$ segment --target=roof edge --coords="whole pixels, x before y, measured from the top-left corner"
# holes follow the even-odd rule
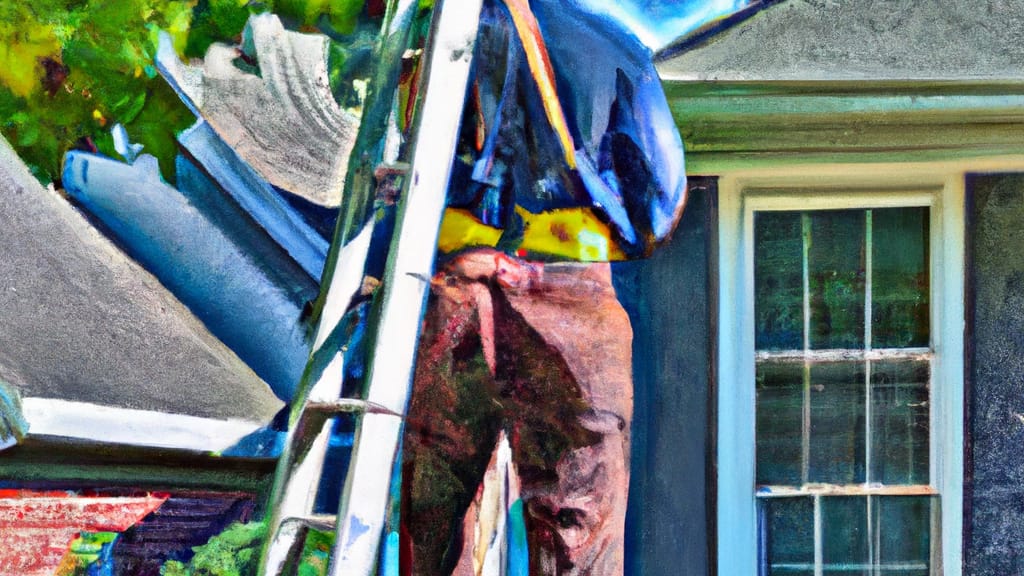
[[[245,437],[258,431],[270,423],[237,419],[224,420],[185,415],[107,406],[89,403],[37,397],[22,398],[22,412],[29,425],[28,438],[57,437],[86,442],[138,447],[164,448],[207,453],[221,453],[237,445]],[[246,456],[260,456],[255,453]]]

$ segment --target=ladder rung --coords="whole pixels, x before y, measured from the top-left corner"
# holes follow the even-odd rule
[[[299,528],[303,527],[327,532],[335,530],[337,519],[336,515],[311,515],[303,517],[289,517],[283,520],[282,526],[287,525]]]
[[[274,576],[280,576],[284,574],[294,574],[294,570],[298,563],[306,539],[310,531],[330,532],[335,530],[337,519],[335,515],[311,515],[307,516],[288,516],[280,522],[271,542],[267,548],[267,562],[264,574]]]
[[[309,401],[304,407],[304,413],[316,412],[328,415],[333,415],[345,413],[358,413],[387,414],[401,417],[402,415],[391,410],[382,405],[359,399],[347,398],[340,398],[331,401],[315,400]]]
[[[348,398],[338,398],[332,400],[308,399],[303,405],[298,421],[294,423],[294,435],[292,442],[293,462],[297,464],[304,460],[316,437],[322,432],[327,421],[343,414],[380,414],[404,418],[404,416],[379,404],[360,399]]]
[[[375,172],[378,176],[383,175],[403,175],[408,174],[411,169],[411,165],[409,162],[399,161],[394,162],[382,162],[377,165]]]

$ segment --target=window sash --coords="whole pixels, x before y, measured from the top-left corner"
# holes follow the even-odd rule
[[[810,483],[800,486],[778,485],[758,485],[755,492],[755,498],[760,499],[813,496],[935,496],[940,494],[935,487],[925,484],[880,485],[860,483],[839,485],[822,483]]]
[[[963,278],[963,174],[945,174],[931,170],[910,170],[911,174],[897,174],[866,166],[834,166],[796,167],[783,174],[723,176],[719,182],[719,307],[717,473],[717,518],[718,574],[740,575],[757,573],[757,504],[754,489],[754,418],[755,414],[754,373],[755,361],[753,315],[753,211],[930,206],[929,243],[932,347],[934,351],[932,381],[934,399],[931,414],[932,439],[928,488],[942,493],[941,559],[934,563],[947,576],[961,574],[962,476]],[[886,190],[885,182],[907,182],[914,179],[925,187]]]
[[[937,496],[926,494],[905,497],[885,495],[848,496],[814,494],[796,498],[772,498],[759,500],[758,521],[759,574],[786,574],[796,570],[804,574],[868,573],[885,574],[904,571],[919,574],[926,568],[931,573],[938,572],[941,560],[939,554],[940,543],[938,520],[941,504]],[[909,522],[892,531],[893,513],[898,521]],[[782,525],[771,526],[781,519]],[[800,508],[806,516],[800,517]]]
[[[757,362],[769,361],[801,363],[806,360],[813,362],[865,361],[910,360],[917,360],[921,361],[932,360],[934,356],[930,348],[916,348],[854,349],[794,350],[764,351],[756,351],[754,357]]]

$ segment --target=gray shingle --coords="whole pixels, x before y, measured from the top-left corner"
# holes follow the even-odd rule
[[[685,80],[725,80],[1014,79],[1024,78],[1024,0],[786,0],[727,30],[705,44],[659,63],[658,69],[663,78]]]
[[[219,341],[151,275],[117,249],[55,192],[45,189],[35,180],[6,141],[0,139],[0,379],[14,385],[23,397],[43,397],[206,417],[268,421],[281,405],[264,382]]]

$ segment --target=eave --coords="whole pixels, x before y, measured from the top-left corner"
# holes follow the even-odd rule
[[[119,487],[145,490],[176,491],[187,490],[240,492],[250,494],[264,494],[272,478],[275,460],[266,458],[215,457],[189,450],[130,446],[48,436],[30,436],[20,444],[4,451],[0,460],[0,486],[51,489],[103,488],[107,489]]]
[[[1024,152],[1024,80],[905,81],[670,81],[665,82],[666,95],[686,148],[688,174],[713,174],[760,167],[829,163],[929,162],[1021,156]]]

